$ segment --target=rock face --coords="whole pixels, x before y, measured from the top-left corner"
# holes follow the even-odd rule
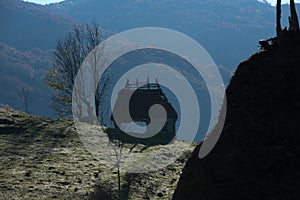
[[[174,194],[173,199],[273,199],[299,199],[300,195],[300,119],[299,115],[300,105],[300,44],[290,43],[282,47],[276,47],[270,50],[258,53],[252,56],[246,61],[240,64],[226,91],[227,97],[227,112],[225,124],[222,134],[217,144],[211,153],[203,159],[198,158],[199,145],[195,150],[193,154],[186,164]]]

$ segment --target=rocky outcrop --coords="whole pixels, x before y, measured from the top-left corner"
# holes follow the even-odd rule
[[[193,154],[186,164],[173,197],[174,200],[186,199],[298,199],[300,195],[300,121],[299,113],[300,109],[300,42],[289,41],[288,45],[275,47],[269,50],[258,53],[239,65],[226,91],[227,97],[227,112],[225,124],[221,137],[212,152],[206,157],[202,159],[197,158],[200,145],[195,149]]]

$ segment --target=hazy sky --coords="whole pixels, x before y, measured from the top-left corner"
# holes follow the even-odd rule
[[[62,0],[25,0],[23,1],[31,2],[39,4],[44,4],[42,5],[46,4],[58,2],[64,1]]]
[[[24,1],[32,2],[40,4],[44,4],[51,3],[60,2],[64,0],[26,0]],[[269,2],[273,5],[277,4],[276,3],[276,0],[266,0]],[[282,0],[282,3],[286,3],[290,1],[288,0]],[[300,0],[296,0],[294,1],[300,3]]]
[[[266,0],[269,2],[273,5],[275,5],[277,1],[278,0]],[[282,3],[287,3],[291,0],[282,0]],[[296,3],[300,3],[300,0],[295,0]]]

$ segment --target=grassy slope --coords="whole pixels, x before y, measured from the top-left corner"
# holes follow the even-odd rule
[[[65,199],[86,199],[91,198],[112,199],[116,199],[117,189],[117,175],[116,170],[106,166],[93,157],[84,147],[74,129],[73,123],[69,121],[55,121],[26,114],[10,110],[0,109],[0,192],[1,194],[0,199]],[[191,152],[188,152],[175,162],[164,169],[148,174],[122,174],[122,186],[124,199],[167,199],[171,198],[173,192],[184,164]]]

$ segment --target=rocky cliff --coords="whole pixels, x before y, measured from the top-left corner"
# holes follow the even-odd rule
[[[198,159],[199,144],[185,166],[176,190],[172,199],[290,199],[299,199],[300,195],[300,119],[299,115],[300,107],[300,44],[297,39],[300,33],[291,33],[295,39],[291,38],[284,44],[255,54],[239,65],[226,91],[227,97],[227,111],[225,125],[218,143],[210,154],[203,159]]]

